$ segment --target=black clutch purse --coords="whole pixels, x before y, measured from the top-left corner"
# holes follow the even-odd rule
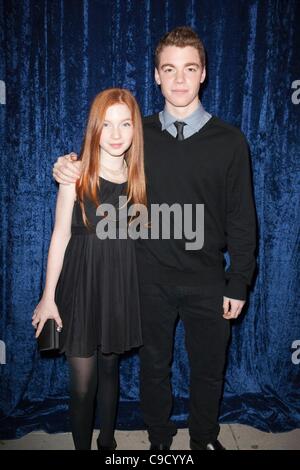
[[[40,352],[47,351],[54,351],[59,349],[59,338],[60,334],[57,330],[57,325],[54,319],[48,319],[44,325],[44,326],[38,338],[37,337],[38,348]]]

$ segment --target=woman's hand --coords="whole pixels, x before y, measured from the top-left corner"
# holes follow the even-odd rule
[[[41,301],[39,303],[36,307],[33,314],[32,319],[32,324],[37,331],[36,332],[35,337],[38,338],[44,326],[45,322],[49,319],[54,319],[59,329],[62,329],[62,321],[59,314],[57,307],[54,301],[42,297]]]

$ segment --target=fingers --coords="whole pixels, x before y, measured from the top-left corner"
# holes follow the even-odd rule
[[[35,336],[37,339],[40,334],[45,324],[49,317],[44,317],[46,318],[39,319],[35,319],[32,323],[32,325],[36,328],[37,328]],[[59,316],[55,316],[54,319],[56,323],[59,332],[60,331],[61,331],[63,327],[62,321],[60,317]]]
[[[57,162],[53,165],[53,178],[59,183],[64,184],[68,184],[75,183],[80,176],[81,166],[81,162],[76,161],[78,156],[72,152],[73,153],[58,158]]]
[[[224,318],[229,319],[234,319],[238,317],[241,312],[242,309],[240,308],[238,308],[234,310],[231,310],[227,313],[223,315]]]
[[[224,311],[223,318],[228,319],[236,319],[240,314],[245,303],[244,301],[241,301],[224,297],[223,308]]]
[[[68,184],[75,183],[80,175],[80,173],[72,166],[76,164],[69,161],[65,161],[64,166],[58,164],[58,162],[54,165],[53,170],[53,176],[57,182],[64,184]]]
[[[37,331],[38,326],[41,321],[41,318],[37,317],[34,317],[36,318],[32,321],[32,325]]]
[[[69,154],[69,156],[72,161],[76,161],[78,157],[76,153],[72,152]]]
[[[71,153],[62,158],[62,160],[58,159],[58,162],[60,167],[68,169],[71,173],[78,177],[79,175],[80,177],[80,172],[81,162],[78,162],[77,159],[78,157],[76,153],[72,152]]]
[[[230,305],[229,300],[229,298],[225,297],[223,299],[223,306],[224,314],[227,314],[229,310]]]
[[[41,319],[38,324],[37,330],[35,335],[35,339],[36,337],[37,339],[40,334],[42,330],[47,319],[46,317],[45,319]]]
[[[54,319],[59,330],[60,331],[63,327],[62,321],[59,315],[58,315],[54,317]]]
[[[58,329],[61,330],[63,326],[61,318],[57,309],[57,308],[51,311],[51,308],[47,313],[47,309],[43,314],[43,309],[37,308],[36,310],[35,308],[32,318],[32,326],[37,330],[36,333],[36,338],[38,337],[44,325],[48,319],[53,318],[55,321]]]
[[[34,313],[32,317],[32,325],[35,329],[36,328],[38,323],[39,323],[40,319],[37,314],[39,313],[35,311],[34,312]]]

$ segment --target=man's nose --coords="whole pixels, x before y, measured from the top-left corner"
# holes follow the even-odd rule
[[[181,83],[184,81],[184,72],[182,71],[177,71],[176,74],[176,82]]]

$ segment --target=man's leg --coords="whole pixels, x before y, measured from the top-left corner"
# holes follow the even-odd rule
[[[223,318],[223,294],[224,284],[220,283],[211,288],[199,288],[198,295],[195,290],[193,295],[189,294],[185,296],[182,305],[182,318],[185,326],[186,342],[190,365],[190,411],[189,424],[190,436],[193,441],[202,445],[216,441],[220,428],[218,422],[219,406],[222,393],[226,353],[230,332],[230,326],[229,321]]]
[[[174,331],[177,315],[176,297],[172,287],[153,284],[141,285],[141,302],[143,345],[140,350],[140,363],[141,367],[140,382],[141,407],[144,420],[148,428],[149,438],[152,445],[156,445],[163,444],[167,446],[171,445],[172,437],[176,432],[176,426],[169,420],[172,407],[172,394],[170,380],[170,372],[172,357]]]

